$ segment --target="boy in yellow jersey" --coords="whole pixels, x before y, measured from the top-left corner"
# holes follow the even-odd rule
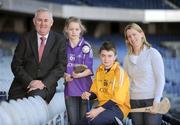
[[[86,113],[86,117],[83,119],[81,124],[86,125],[84,124],[88,124],[87,120],[91,120],[92,125],[112,125],[116,123],[115,117],[122,121],[124,117],[128,117],[127,116],[130,111],[130,102],[129,89],[130,85],[128,76],[126,72],[122,69],[120,65],[117,61],[116,59],[117,55],[116,54],[116,50],[112,43],[108,42],[104,42],[99,51],[99,55],[101,60],[101,64],[98,68],[92,85],[90,91],[91,92],[85,92],[81,95],[82,99],[87,100],[97,99],[99,103],[97,107],[90,110],[90,111]]]

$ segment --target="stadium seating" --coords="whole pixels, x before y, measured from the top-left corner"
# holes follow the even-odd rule
[[[43,0],[41,1],[52,2],[62,4],[75,5],[80,5],[84,4],[82,0]]]
[[[15,32],[0,32],[0,38],[7,41],[17,43],[19,39],[19,34]]]
[[[39,96],[32,97],[15,100],[10,100],[9,103],[5,101],[2,101],[0,104],[0,125],[59,125],[64,125],[64,115],[65,109],[64,94],[62,93],[56,93],[52,100],[51,100],[50,104],[48,104]],[[57,121],[61,124],[57,124],[56,120],[59,120]],[[53,124],[51,124],[53,119]]]
[[[45,1],[58,3],[61,4],[78,5],[95,6],[104,7],[108,7],[123,8],[140,9],[171,9],[171,7],[162,0],[148,0],[150,1],[142,0],[125,0],[127,1],[121,0],[45,0]]]
[[[180,1],[178,0],[168,0],[170,1],[177,6],[180,7]]]

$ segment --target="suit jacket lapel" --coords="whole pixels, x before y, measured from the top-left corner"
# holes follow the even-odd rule
[[[35,59],[37,62],[38,63],[39,62],[38,59],[39,61],[38,57],[39,59],[38,54],[38,44],[37,37],[37,33],[34,31],[32,34],[32,38],[30,38],[30,43],[35,57]]]
[[[45,46],[42,58],[41,62],[45,59],[53,45],[55,41],[55,40],[54,36],[52,32],[49,32],[49,34],[48,38],[46,42],[46,46]]]

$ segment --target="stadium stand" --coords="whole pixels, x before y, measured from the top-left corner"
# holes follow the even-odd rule
[[[180,1],[178,0],[168,0],[170,1],[177,6],[180,7]]]
[[[15,32],[0,32],[0,38],[7,41],[12,42],[13,42],[17,43],[19,39],[19,34]]]
[[[41,1],[52,2],[62,4],[75,5],[83,5],[84,4],[83,0],[43,0]]]
[[[124,8],[141,9],[171,9],[171,8],[167,3],[166,4],[164,0],[151,0],[147,1],[143,0],[125,0],[127,1],[121,0],[45,0],[45,1],[58,3],[61,4],[78,5],[94,6],[107,7]]]
[[[61,91],[61,93],[56,93],[49,105],[39,96],[32,97],[15,100],[10,100],[9,103],[5,101],[2,101],[0,104],[0,124],[3,125],[64,125],[65,103],[64,105],[64,95]],[[58,102],[61,100],[61,103]]]

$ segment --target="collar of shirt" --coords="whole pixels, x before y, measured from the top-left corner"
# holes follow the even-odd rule
[[[145,44],[139,55],[133,55],[135,54],[129,55],[129,58],[130,62],[136,65],[138,60],[139,56],[147,50],[148,48]]]
[[[47,35],[43,36],[41,36],[41,35],[37,33],[38,43],[38,48],[39,48],[41,43],[41,39],[39,38],[44,37],[46,38],[45,42],[45,46],[46,44],[49,33]]]
[[[84,39],[85,38],[81,37],[79,42],[78,43],[76,47],[78,46],[82,46],[84,42]],[[71,48],[70,42],[68,39],[68,44]]]
[[[115,61],[111,68],[110,67],[110,71],[114,71],[116,68],[118,64],[119,66],[119,62]],[[105,71],[105,67],[102,63],[99,67],[99,70],[104,71]]]

